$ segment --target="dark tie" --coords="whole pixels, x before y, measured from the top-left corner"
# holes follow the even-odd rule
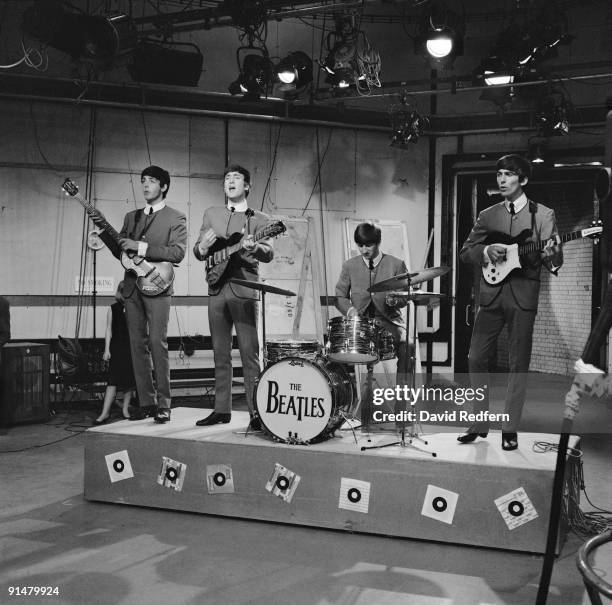
[[[515,203],[511,202],[509,204],[509,210],[511,215],[515,215],[515,211],[514,204]]]

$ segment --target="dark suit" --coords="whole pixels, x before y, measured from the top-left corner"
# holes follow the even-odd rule
[[[215,412],[225,414],[231,413],[232,407],[231,389],[232,385],[232,327],[236,330],[244,377],[246,403],[250,414],[254,413],[253,395],[255,383],[260,371],[259,354],[259,344],[257,331],[259,294],[257,290],[228,282],[231,277],[251,281],[258,281],[258,262],[269,262],[273,259],[274,253],[271,240],[262,239],[253,253],[243,250],[238,251],[232,256],[225,272],[216,287],[209,287],[208,317],[214,355],[215,371]],[[212,228],[218,238],[226,238],[234,233],[255,234],[268,224],[269,218],[263,213],[255,211],[253,217],[247,218],[246,212],[231,212],[225,207],[210,207],[205,212],[199,237],[194,246],[194,254],[199,261],[205,259],[199,247],[205,232]]]
[[[141,294],[136,285],[137,277],[131,272],[125,271],[123,292],[126,317],[130,339],[130,345],[138,394],[141,408],[156,405],[160,408],[171,408],[170,377],[167,338],[167,330],[171,301],[172,287],[164,293],[154,297],[145,296]],[[180,263],[185,256],[187,237],[186,218],[184,214],[172,208],[167,206],[146,217],[141,209],[127,213],[119,237],[147,242],[146,260],[155,262],[166,261],[176,264]],[[120,257],[117,246],[108,246],[116,257]],[[155,383],[152,374],[153,369],[155,373]],[[103,241],[108,240],[101,235]]]
[[[403,374],[407,372],[406,330],[401,309],[403,305],[390,306],[385,303],[388,292],[379,292],[370,294],[367,290],[371,285],[403,273],[408,273],[404,261],[391,255],[383,253],[382,258],[374,270],[370,271],[361,255],[352,258],[344,262],[335,290],[336,300],[336,307],[344,316],[352,305],[359,315],[363,315],[372,300],[375,310],[374,318],[378,325],[390,331],[393,336],[395,350],[398,357],[398,373]]]
[[[525,399],[527,376],[531,357],[533,326],[537,311],[541,268],[540,253],[536,254],[523,262],[523,268],[513,271],[500,286],[488,285],[479,270],[478,306],[469,351],[469,368],[474,384],[488,383],[486,375],[497,345],[497,339],[505,324],[508,328],[509,378],[504,411],[510,415],[510,421],[502,424],[502,430],[516,433]],[[554,211],[548,207],[530,201],[512,217],[503,201],[482,211],[460,252],[461,260],[479,269],[485,265],[484,252],[487,238],[494,232],[501,232],[514,237],[526,229],[533,230],[527,241],[544,241],[557,234]],[[545,266],[559,268],[563,261],[560,249],[555,255],[544,262]],[[482,425],[479,432],[483,432],[488,428]]]

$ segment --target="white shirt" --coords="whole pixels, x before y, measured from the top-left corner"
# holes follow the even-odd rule
[[[234,204],[228,201],[227,206],[228,209],[234,208],[234,212],[245,212],[248,208],[248,203],[246,199],[241,202],[237,204]]]
[[[375,267],[377,267],[380,262],[381,262],[383,254],[381,250],[379,250],[378,256],[372,259],[373,265]],[[369,269],[370,263],[371,262],[362,255],[362,259]]]
[[[165,200],[163,199],[158,202],[152,205],[147,204],[144,210],[145,215],[149,215],[153,213],[157,212],[162,209],[166,206]],[[138,241],[138,250],[137,252],[138,256],[145,257],[148,247],[148,243],[143,241]]]

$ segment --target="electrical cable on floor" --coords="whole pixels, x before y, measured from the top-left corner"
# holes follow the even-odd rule
[[[558,452],[558,443],[554,443],[543,441],[534,441],[532,448],[535,453]],[[583,454],[582,451],[576,448],[568,447],[567,449],[569,458],[581,458]]]
[[[77,436],[85,431],[74,431],[73,433],[67,436],[57,440],[52,441],[47,443],[30,446],[23,448],[11,450],[0,450],[0,454],[10,453],[14,453],[23,452],[52,445],[66,440]]]

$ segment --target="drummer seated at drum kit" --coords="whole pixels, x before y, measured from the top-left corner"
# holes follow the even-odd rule
[[[354,233],[354,240],[357,245],[360,255],[352,258],[344,262],[335,290],[337,309],[348,318],[372,318],[382,333],[386,330],[391,334],[397,362],[398,383],[406,381],[409,373],[409,354],[406,342],[406,326],[402,309],[407,303],[406,299],[398,299],[388,292],[367,292],[374,284],[407,272],[407,268],[403,260],[383,252],[380,248],[382,237],[380,228],[371,223],[366,222],[358,225]],[[377,359],[386,359],[385,354],[379,354]],[[385,341],[379,335],[378,342]]]

